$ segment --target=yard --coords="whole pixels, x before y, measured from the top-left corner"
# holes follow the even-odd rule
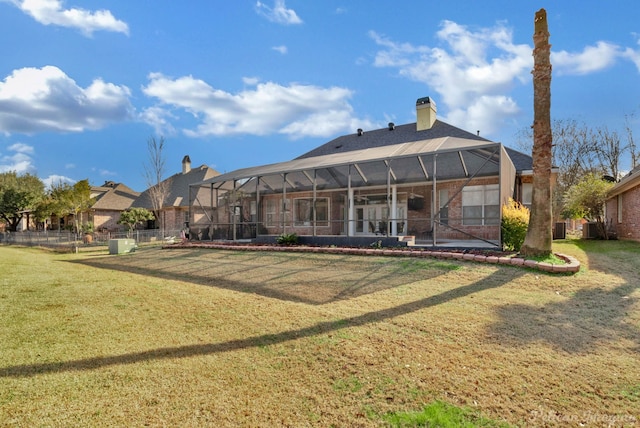
[[[637,426],[640,422],[640,243],[569,241],[554,243],[554,250],[578,257],[583,269],[575,275],[555,275],[508,266],[449,260],[300,253],[242,252],[193,248],[169,250],[149,246],[129,255],[109,256],[105,250],[62,254],[26,248],[0,246],[0,426],[385,426],[385,414],[418,410],[436,400],[471,409],[489,420],[523,426]]]

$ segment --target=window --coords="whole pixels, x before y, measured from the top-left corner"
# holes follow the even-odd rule
[[[622,194],[621,194],[617,196],[617,219],[618,223],[622,223],[623,221],[623,198]]]
[[[294,226],[309,226],[313,225],[314,216],[313,203],[313,198],[298,198],[294,200]],[[329,207],[328,198],[317,198],[315,202],[315,218],[317,226],[328,226],[329,214],[328,206]]]
[[[522,194],[521,199],[523,200],[519,201],[526,207],[530,209],[531,209],[532,199],[532,191],[533,187],[532,183],[523,183],[522,186]]]
[[[448,205],[447,205],[449,198],[448,193],[448,189],[440,189],[439,192],[439,205],[440,223],[446,225],[448,224]]]
[[[499,187],[497,184],[489,185],[467,186],[463,189],[462,195],[463,215],[463,225],[498,225],[500,220]]]
[[[265,226],[273,226],[277,225],[278,221],[277,215],[277,211],[276,207],[279,200],[271,198],[266,200],[265,217]]]
[[[250,201],[250,210],[249,208],[250,220],[252,222],[256,222],[257,220],[257,214],[256,216],[257,210],[257,206],[256,201]]]

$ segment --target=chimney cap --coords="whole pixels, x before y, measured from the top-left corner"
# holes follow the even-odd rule
[[[388,128],[390,131],[395,129],[395,124],[393,122],[389,122],[388,124]]]
[[[184,163],[189,162],[187,163],[191,163],[191,161],[189,155],[185,155],[182,161]]]
[[[358,136],[362,136],[364,132],[362,128],[358,128],[357,130],[357,134]]]
[[[433,100],[428,96],[426,97],[424,97],[417,99],[416,104],[416,106],[427,104],[431,104],[431,105],[435,106],[435,101]]]

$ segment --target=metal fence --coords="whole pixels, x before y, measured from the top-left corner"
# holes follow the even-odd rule
[[[151,230],[135,230],[130,233],[126,232],[96,232],[89,235],[79,234],[67,231],[32,231],[10,232],[0,233],[0,244],[9,245],[13,244],[15,245],[69,248],[81,246],[102,246],[107,245],[110,239],[130,238],[135,239],[137,243],[152,243],[156,242],[160,244],[181,239],[182,230],[167,230],[153,229]]]

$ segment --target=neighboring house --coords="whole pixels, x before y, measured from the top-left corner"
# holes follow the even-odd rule
[[[89,211],[89,221],[93,222],[94,230],[99,231],[114,231],[127,229],[126,227],[117,223],[120,217],[121,213],[131,207],[134,201],[140,196],[140,192],[136,192],[125,185],[121,183],[116,183],[112,181],[107,181],[101,186],[95,186],[91,188],[91,197],[96,200]]]
[[[298,236],[328,237],[332,243],[351,243],[377,237],[404,239],[404,235],[434,245],[445,240],[481,240],[500,246],[501,207],[511,196],[530,206],[533,171],[531,157],[436,119],[436,105],[430,97],[416,100],[417,122],[398,126],[391,123],[385,128],[366,132],[360,129],[355,133],[339,137],[291,161],[236,170],[191,185],[192,193],[202,194],[204,189],[210,193],[209,205],[191,198],[191,226],[212,239],[250,239],[295,232]]]
[[[628,175],[624,177],[610,190],[606,204],[605,213],[607,224],[611,226],[616,233],[619,239],[628,239],[640,241],[640,166],[636,166]]]
[[[189,156],[185,156],[182,161],[182,171],[164,180],[163,183],[167,183],[168,189],[168,193],[161,210],[159,214],[161,222],[166,230],[181,230],[188,226],[189,218],[189,184],[213,178],[220,173],[205,165],[192,169]],[[145,208],[151,211],[154,211],[149,189],[141,193],[132,206]]]

